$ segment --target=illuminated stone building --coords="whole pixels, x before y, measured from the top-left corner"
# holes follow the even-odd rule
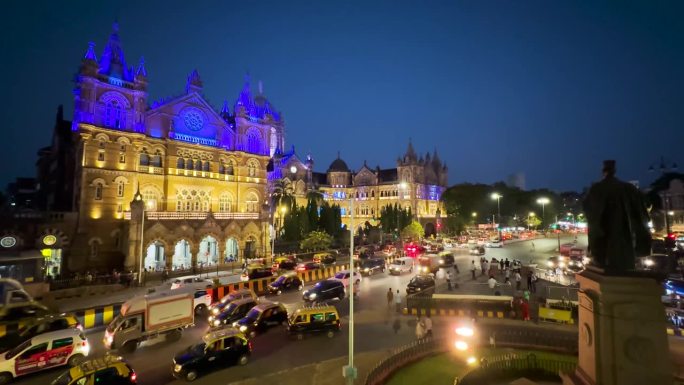
[[[435,234],[439,228],[445,211],[440,199],[447,185],[448,168],[440,159],[436,150],[432,155],[418,156],[410,140],[405,154],[397,160],[397,167],[388,169],[370,168],[366,163],[357,171],[352,171],[339,156],[333,161],[324,173],[313,171],[314,165],[313,158],[309,155],[303,160],[299,159],[293,148],[285,154],[276,153],[273,159],[274,166],[268,177],[272,179],[282,179],[291,184],[299,205],[306,205],[306,193],[312,190],[319,191],[327,202],[341,206],[342,223],[347,225],[351,222],[350,207],[350,198],[354,196],[354,228],[361,226],[378,218],[383,207],[396,204],[406,209],[410,208],[414,218],[423,224],[427,235]]]
[[[120,268],[138,270],[142,266],[155,269],[212,266],[227,260],[269,253],[268,209],[263,209],[268,201],[266,164],[276,151],[282,152],[284,124],[282,117],[262,94],[252,95],[248,77],[235,103],[225,102],[220,110],[214,109],[202,95],[203,84],[197,70],[191,72],[180,95],[152,102],[148,100],[148,73],[142,58],[135,69],[127,64],[116,25],[98,58],[93,42],[89,44],[75,78],[73,122],[66,125],[59,111],[52,145],[41,150],[38,163],[39,196],[46,210],[78,212],[75,221],[50,223],[50,227],[27,235],[6,231],[4,235],[24,239],[24,244],[35,244],[57,268],[47,270],[50,274],[67,271]],[[144,221],[140,213],[131,213],[131,203],[138,193],[144,204]],[[47,239],[49,246],[41,240],[48,235],[54,236]]]

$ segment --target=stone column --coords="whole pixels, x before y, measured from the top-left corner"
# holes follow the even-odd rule
[[[124,269],[126,270],[130,269],[134,271],[138,271],[140,263],[140,258],[144,258],[144,256],[140,255],[141,244],[143,240],[141,239],[143,222],[144,204],[139,194],[136,194],[133,200],[130,204],[131,210],[131,219],[129,223],[128,248],[124,263]]]
[[[592,270],[586,270],[576,276],[580,284],[579,301],[579,354],[578,367],[575,373],[564,377],[564,385],[656,385],[673,383],[672,370],[670,363],[664,307],[660,299],[662,288],[655,279],[643,276],[611,276],[603,275]]]

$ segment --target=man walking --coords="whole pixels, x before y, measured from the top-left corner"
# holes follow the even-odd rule
[[[447,288],[450,292],[452,290],[451,279],[452,276],[450,271],[447,271],[446,276]]]
[[[402,302],[401,295],[399,290],[397,290],[395,295],[394,297],[396,309],[396,312],[399,313],[401,312],[401,308]]]
[[[504,270],[504,261],[502,257],[499,261],[499,268],[501,272],[502,274]]]
[[[387,294],[387,305],[388,309],[391,309],[392,304],[393,300],[393,292],[391,288],[389,288]]]
[[[517,271],[515,272],[516,290],[520,290],[521,288],[521,279],[522,279],[521,275],[519,271]]]
[[[474,259],[473,261],[472,259],[471,266],[472,280],[476,280],[476,267]]]
[[[531,275],[531,291],[532,293],[536,293],[536,287],[537,277],[535,273],[533,272]]]
[[[425,332],[425,336],[428,337],[432,337],[432,321],[429,315],[426,315],[426,317],[424,320]]]

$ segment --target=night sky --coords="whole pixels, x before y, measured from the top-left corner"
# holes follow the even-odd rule
[[[602,158],[618,159],[618,177],[639,180],[643,186],[655,178],[646,170],[661,157],[682,164],[684,101],[684,2],[508,1],[283,1],[15,1],[3,2],[0,70],[4,77],[1,110],[3,134],[0,181],[3,185],[17,176],[33,176],[36,150],[49,144],[57,104],[63,103],[69,120],[73,111],[72,80],[89,41],[95,41],[98,58],[117,18],[128,65],[136,65],[144,55],[150,83],[150,101],[183,93],[186,77],[196,67],[204,82],[204,95],[218,109],[226,98],[232,106],[242,86],[244,73],[250,71],[255,93],[257,80],[263,80],[265,94],[286,119],[286,145],[294,145],[302,158],[308,151],[314,156],[317,171],[325,171],[339,150],[352,169],[358,169],[366,159],[370,166],[393,167],[410,139],[421,154],[436,149],[449,166],[449,182],[495,182],[517,172],[525,173],[528,188],[547,187],[558,190],[579,190],[599,177]]]

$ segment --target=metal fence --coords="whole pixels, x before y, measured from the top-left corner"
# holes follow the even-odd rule
[[[398,369],[410,363],[432,354],[442,351],[446,348],[447,341],[438,339],[428,338],[424,338],[402,347],[396,350],[387,358],[383,360],[370,371],[366,377],[365,381],[365,385],[378,385],[382,384]]]
[[[513,353],[499,356],[484,358],[481,361],[479,366],[466,374],[462,379],[456,379],[453,384],[463,385],[478,384],[487,382],[495,377],[505,377],[516,376],[524,373],[535,372],[542,375],[557,375],[560,373],[570,373],[574,371],[577,365],[576,360],[568,359],[567,360],[559,359],[539,358],[532,353],[522,356]]]

